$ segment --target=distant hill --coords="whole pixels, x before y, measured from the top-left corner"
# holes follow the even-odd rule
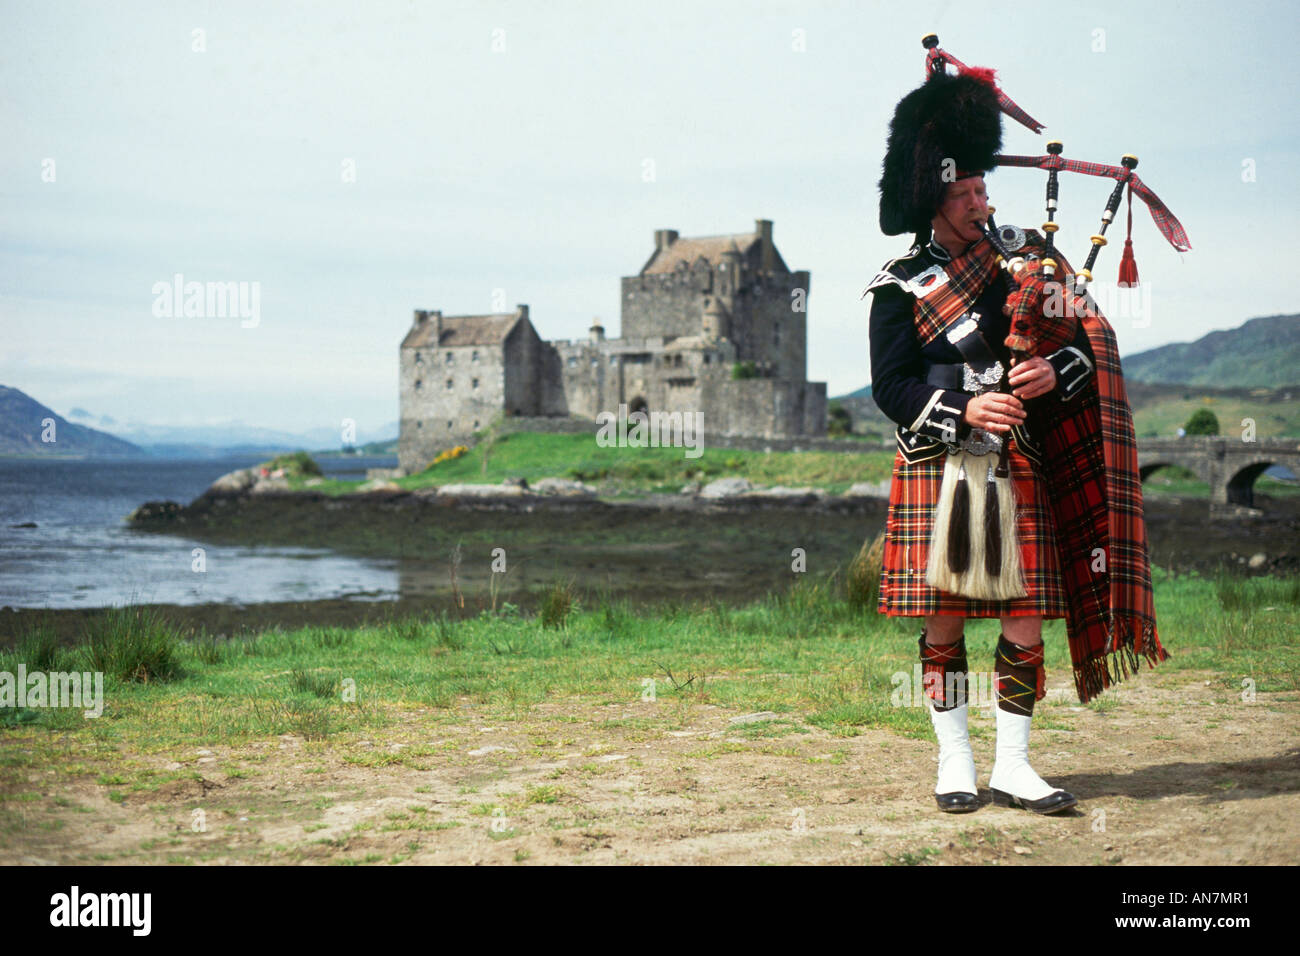
[[[272,455],[302,449],[338,451],[342,448],[340,429],[318,427],[299,432],[292,432],[232,421],[202,425],[162,425],[133,422],[117,422],[108,416],[97,416],[78,407],[68,412],[68,419],[79,424],[107,429],[138,446],[147,454],[158,457],[197,459],[223,457],[234,455]],[[363,430],[362,438],[375,434],[394,436],[370,444],[396,443],[398,423],[394,421],[374,430]]]
[[[145,455],[144,451],[136,445],[93,428],[72,423],[19,390],[0,385],[0,455],[37,455],[91,457],[127,457]],[[47,429],[46,420],[52,420],[53,441],[41,440]]]
[[[1217,388],[1278,388],[1300,384],[1300,315],[1291,314],[1254,318],[1233,329],[1212,332],[1192,342],[1170,344],[1121,358],[1125,380],[1156,384],[1202,385]]]
[[[1300,437],[1300,315],[1279,315],[1251,319],[1235,329],[1212,332],[1193,342],[1170,344],[1121,358],[1138,437],[1173,436],[1197,408],[1206,407],[1215,412],[1225,432],[1240,430],[1243,418],[1255,419],[1258,437]],[[833,398],[851,412],[854,433],[889,436],[895,427],[872,401],[870,384],[853,392]]]
[[[829,399],[831,401],[859,400],[860,399],[870,399],[872,392],[872,386],[868,384],[850,393]]]

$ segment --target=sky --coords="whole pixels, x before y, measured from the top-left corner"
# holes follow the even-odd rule
[[[1135,201],[1133,234],[1142,291],[1106,299],[1122,253],[1122,218],[1094,271],[1123,355],[1233,327],[1254,316],[1294,312],[1286,264],[1297,260],[1297,61],[1290,47],[1300,15],[1289,3],[1108,3],[1009,7],[996,3],[734,2],[663,0],[652,5],[599,2],[168,2],[120,4],[0,1],[0,379],[64,414],[76,406],[126,422],[194,425],[234,420],[291,431],[355,421],[361,443],[398,417],[398,346],[418,307],[450,315],[510,311],[523,302],[543,339],[584,338],[594,318],[619,335],[619,277],[637,273],[652,251],[656,228],[691,236],[749,232],[764,217],[789,268],[810,270],[808,376],[838,396],[869,382],[867,281],[909,241],[879,233],[877,179],[894,104],[923,80],[925,32],[966,64],[995,67],[1002,88],[1047,127],[1042,136],[1004,119],[1004,152],[1042,154],[1047,138],[1062,139],[1066,156],[1115,164],[1124,152],[1140,156],[1139,173],[1184,223],[1193,249],[1176,253]],[[1062,174],[1058,244],[1078,266],[1099,223],[1111,181]],[[999,221],[1037,227],[1043,220],[1043,172],[1003,168],[986,177]],[[187,316],[161,293],[179,273],[185,282],[242,283],[250,308]]]

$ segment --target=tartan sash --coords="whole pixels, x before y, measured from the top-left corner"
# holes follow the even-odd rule
[[[922,347],[927,345],[967,312],[991,280],[997,277],[999,267],[996,254],[987,239],[981,239],[966,253],[952,260],[942,267],[934,267],[935,272],[942,272],[944,279],[932,281],[930,290],[916,296],[915,316],[917,331]],[[911,280],[908,287],[916,294],[926,283],[932,272],[928,270]]]
[[[1139,670],[1139,655],[1151,666],[1169,657],[1158,639],[1135,434],[1114,331],[1091,298],[1077,297],[1057,285],[1051,307],[1026,295],[1011,318],[1013,330],[1027,318],[1036,356],[1050,354],[1073,340],[1077,322],[1082,323],[1094,356],[1094,379],[1071,401],[1046,401],[1039,404],[1043,450],[1041,467],[1047,486],[1067,608],[1067,633],[1077,694],[1082,703]],[[947,265],[948,281],[923,297],[917,296],[913,314],[923,346],[968,309],[1000,267],[987,240]],[[1017,254],[1044,254],[1041,235],[1027,229],[1027,243]],[[1058,279],[1072,276],[1074,271],[1059,251],[1053,249]]]

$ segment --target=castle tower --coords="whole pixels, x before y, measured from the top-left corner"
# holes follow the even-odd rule
[[[702,337],[707,343],[729,338],[731,317],[720,296],[711,296],[703,310],[702,325]]]

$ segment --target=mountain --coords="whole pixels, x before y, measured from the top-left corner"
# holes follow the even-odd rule
[[[17,389],[0,385],[0,455],[33,455],[95,457],[117,457],[140,456],[146,453],[136,445],[99,430],[71,422]]]
[[[838,401],[853,400],[870,399],[872,392],[872,386],[869,384],[860,388],[855,391],[841,396],[828,398],[828,401]]]
[[[1278,388],[1300,384],[1300,315],[1291,314],[1254,318],[1233,329],[1212,332],[1192,342],[1170,344],[1121,358],[1125,380],[1157,384],[1201,385],[1217,388]]]
[[[177,458],[204,458],[234,455],[273,454],[301,449],[336,451],[342,448],[341,434],[338,428],[317,428],[296,432],[267,428],[234,421],[204,425],[157,425],[134,422],[117,423],[107,416],[97,416],[78,408],[69,412],[68,418],[81,424],[112,423],[111,431],[118,436],[140,446],[144,453],[160,457]],[[362,429],[358,437],[387,443],[396,441],[399,424],[395,421],[373,431]]]

